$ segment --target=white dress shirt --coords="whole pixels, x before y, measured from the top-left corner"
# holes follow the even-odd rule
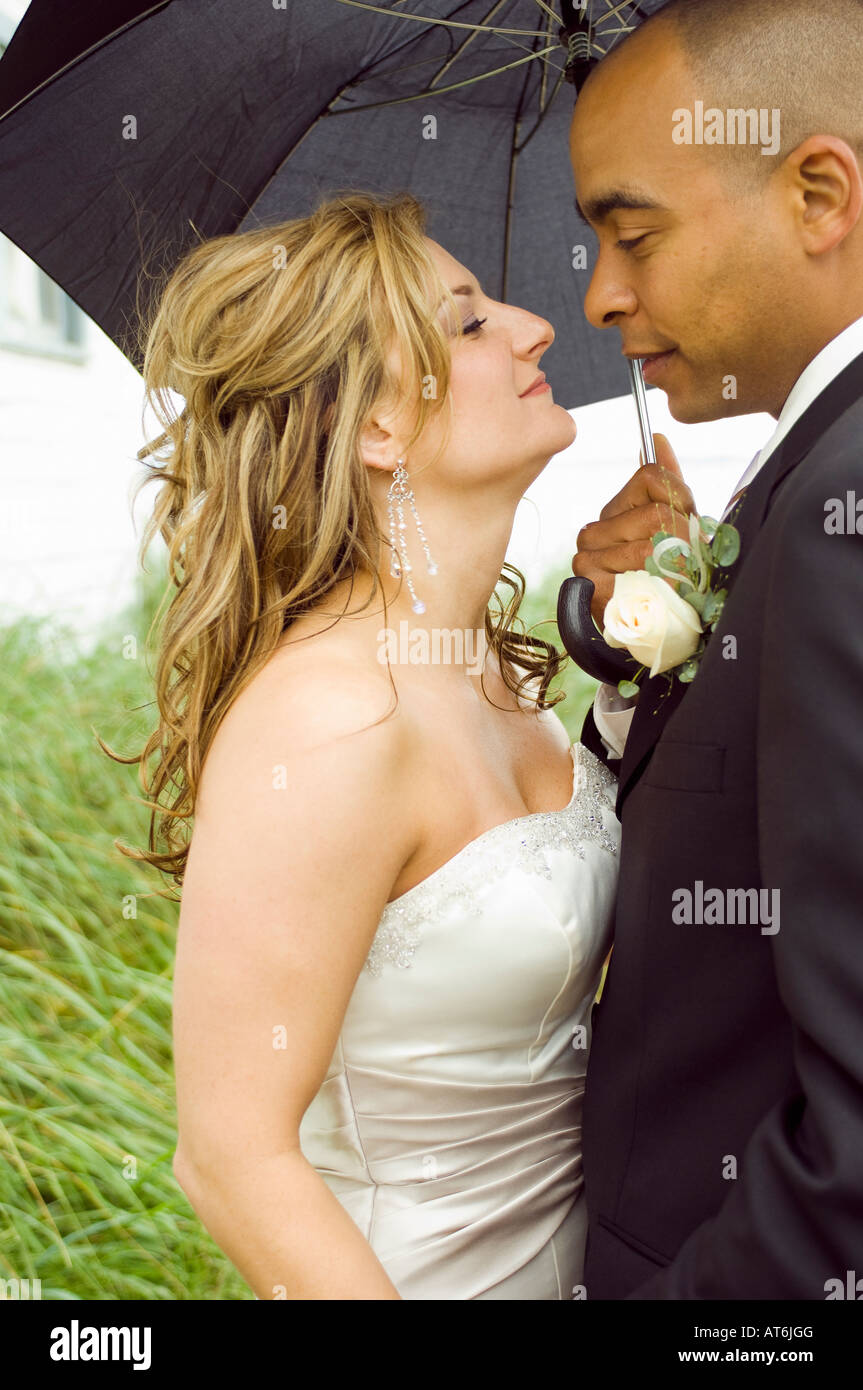
[[[793,386],[783,406],[772,435],[746,468],[732,495],[733,499],[742,488],[750,484],[766,461],[784,439],[792,427],[828,385],[858,356],[863,353],[863,316],[853,322],[836,336],[810,361]],[[621,757],[638,696],[628,701],[620,696],[615,686],[602,684],[597,692],[593,708],[595,724],[611,759]]]

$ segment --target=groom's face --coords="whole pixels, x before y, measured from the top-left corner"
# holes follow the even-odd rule
[[[645,379],[667,392],[671,414],[680,421],[692,422],[772,408],[776,395],[776,332],[793,332],[793,285],[786,271],[792,254],[770,183],[729,175],[728,155],[702,145],[674,143],[672,113],[701,99],[676,41],[661,29],[658,37],[642,35],[594,74],[576,104],[571,130],[570,149],[579,209],[598,235],[599,251],[585,301],[585,313],[594,326],[618,328],[624,353],[632,358],[659,355],[655,363],[644,363]]]

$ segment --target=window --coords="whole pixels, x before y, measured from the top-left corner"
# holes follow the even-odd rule
[[[83,362],[86,358],[86,317],[74,302],[11,241],[0,233],[0,347]],[[2,8],[0,0],[0,57],[7,46],[17,25]]]
[[[86,317],[69,296],[10,240],[0,233],[0,347],[79,361],[86,360]]]

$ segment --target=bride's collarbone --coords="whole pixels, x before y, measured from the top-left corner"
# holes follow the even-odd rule
[[[422,808],[420,837],[416,848],[402,868],[390,891],[388,902],[400,896],[434,874],[470,844],[498,827],[523,818],[566,809],[573,797],[574,765],[568,745],[565,769],[561,764],[562,750],[545,745],[541,758],[530,764],[530,778],[526,778],[523,756],[504,779],[509,786],[502,785],[501,762],[478,764],[461,756],[454,750],[449,756],[438,747],[435,752],[434,768],[417,799]]]
[[[573,794],[573,766],[568,736],[559,717],[550,710],[537,712],[533,702],[514,694],[495,671],[485,674],[486,706],[465,705],[463,691],[442,692],[439,685],[423,682],[417,670],[395,682],[399,700],[396,708],[386,666],[370,667],[344,631],[310,632],[302,619],[292,637],[310,640],[287,641],[279,648],[289,662],[303,651],[306,680],[312,656],[314,669],[331,671],[335,661],[345,682],[362,673],[361,685],[368,697],[368,677],[376,676],[387,689],[392,717],[405,721],[414,753],[402,792],[406,813],[416,820],[415,846],[390,890],[389,902],[437,871],[466,846],[500,824],[567,806]]]

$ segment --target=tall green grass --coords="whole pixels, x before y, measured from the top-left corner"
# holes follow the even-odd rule
[[[0,1165],[0,1279],[40,1279],[42,1299],[251,1299],[250,1289],[205,1233],[174,1179],[171,1165],[176,1135],[170,1040],[171,979],[178,906],[159,894],[168,884],[154,871],[119,854],[112,841],[145,844],[148,816],[140,804],[136,771],[109,760],[97,746],[93,728],[120,753],[137,751],[154,720],[145,640],[160,588],[150,579],[133,608],[105,629],[95,647],[84,653],[67,632],[30,619],[0,629]],[[575,739],[594,686],[569,664],[562,680],[571,697],[557,709]],[[561,575],[551,577],[522,609],[528,624],[553,614]],[[553,622],[539,629],[540,635],[559,640]]]
[[[157,600],[151,584],[135,607],[84,656],[68,635],[41,622],[21,621],[0,631],[0,1178],[0,1278],[40,1279],[43,1299],[215,1299],[252,1297],[248,1287],[210,1241],[178,1187],[171,1168],[175,1131],[170,1039],[171,976],[178,907],[158,894],[166,885],[157,872],[121,856],[112,841],[141,845],[146,841],[147,812],[139,804],[136,770],[113,763],[97,746],[93,727],[119,752],[135,752],[152,722],[152,710],[136,708],[152,698],[143,642]]]

